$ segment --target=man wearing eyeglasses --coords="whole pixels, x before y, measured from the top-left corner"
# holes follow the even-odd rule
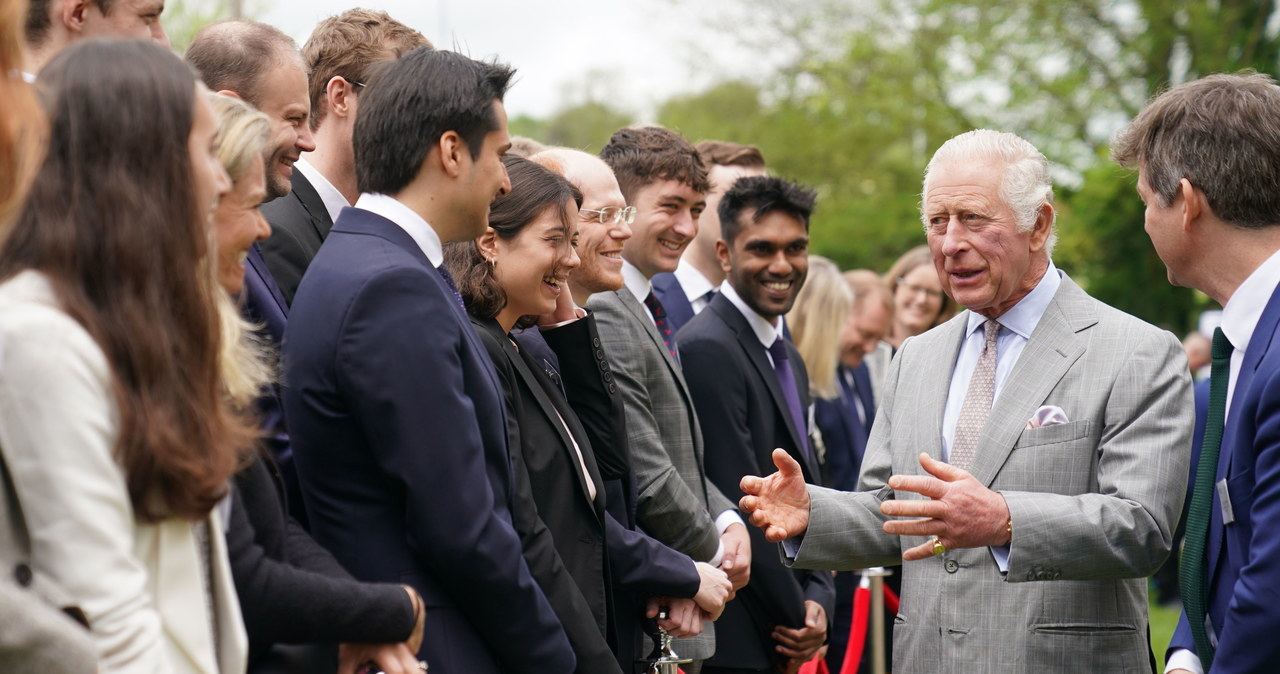
[[[301,51],[308,74],[307,84],[311,107],[309,122],[316,148],[295,162],[288,196],[265,203],[261,211],[272,226],[273,235],[260,244],[261,253],[287,304],[291,304],[299,282],[342,209],[353,204],[357,196],[352,135],[361,91],[371,66],[389,58],[396,58],[415,47],[432,45],[422,34],[379,11],[353,9],[320,22]]]
[[[638,489],[637,520],[646,532],[696,560],[719,566],[731,577],[735,591],[744,587],[750,575],[750,540],[734,504],[706,477],[703,461],[703,442],[691,397],[676,359],[674,332],[668,322],[669,317],[648,281],[657,273],[674,271],[682,253],[695,236],[709,186],[706,169],[691,144],[676,133],[657,127],[619,129],[601,152],[601,158],[612,168],[625,199],[637,209],[631,237],[622,247],[622,288],[593,295],[588,303],[595,316],[603,348],[608,355],[623,403],[632,463]],[[714,644],[707,640],[707,628],[695,643],[677,645],[678,653],[701,661],[714,653]]]
[[[717,210],[720,200],[738,178],[749,176],[765,176],[765,162],[759,148],[725,141],[703,140],[696,145],[699,156],[707,168],[711,187],[706,196],[706,208],[700,218],[697,233],[681,258],[674,272],[656,274],[652,280],[655,294],[666,309],[673,334],[678,332],[688,320],[705,308],[726,277],[716,253],[716,242],[720,240],[720,222]]]

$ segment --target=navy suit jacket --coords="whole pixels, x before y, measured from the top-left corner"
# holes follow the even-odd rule
[[[291,178],[291,193],[262,205],[261,211],[272,227],[272,235],[261,244],[263,259],[279,287],[279,291],[286,306],[291,303],[306,269],[318,251],[333,224],[324,202],[314,187],[301,172],[295,168]]]
[[[695,313],[689,300],[682,286],[673,273],[665,272],[652,276],[651,283],[655,295],[666,311],[669,325],[673,336],[694,317]]]
[[[845,491],[856,491],[860,468],[875,413],[875,405],[872,395],[870,375],[865,363],[861,363],[853,369],[842,365],[837,372],[839,391],[837,398],[831,400],[819,398],[814,403],[816,423],[826,448],[825,461],[828,487]],[[859,417],[853,395],[861,400],[865,415],[865,424]],[[844,380],[845,372],[851,372],[854,380],[854,389],[850,390]]]
[[[525,563],[511,516],[512,477],[505,411],[496,372],[451,290],[410,236],[396,224],[371,212],[346,208],[311,265],[294,301],[284,347],[285,402],[314,534],[354,576],[363,580],[402,582],[415,586],[426,602],[428,619],[422,652],[433,668],[444,672],[567,673],[576,663],[563,630]]]
[[[1250,339],[1235,386],[1218,462],[1215,485],[1225,480],[1233,521],[1225,525],[1221,489],[1214,489],[1207,547],[1209,617],[1218,640],[1212,673],[1226,674],[1275,672],[1280,656],[1280,562],[1280,344],[1274,339],[1280,328],[1280,288],[1276,288],[1266,306]],[[1169,647],[1195,649],[1184,611]]]
[[[733,500],[743,497],[739,484],[744,475],[768,475],[773,472],[772,451],[782,447],[802,465],[807,482],[818,484],[817,463],[801,449],[809,430],[795,425],[767,352],[741,312],[721,293],[681,331],[678,340],[684,371],[704,437],[706,471],[713,483]],[[751,578],[716,624],[717,647],[715,655],[708,663],[720,667],[762,669],[782,661],[771,635],[775,626],[804,627],[806,599],[823,605],[829,622],[834,610],[834,584],[829,571],[803,571],[786,568],[777,552],[777,545],[766,541],[760,527],[748,526],[752,547]],[[802,359],[790,342],[786,346],[803,409],[808,409],[808,381]]]
[[[274,348],[281,346],[288,319],[288,304],[266,263],[256,241],[248,251],[244,287],[242,291],[242,313],[247,320],[258,326],[258,335]],[[264,436],[262,440],[280,470],[284,482],[288,511],[304,529],[309,525],[292,456],[292,445],[281,400],[281,391],[278,383],[273,382],[270,389],[256,401]]]

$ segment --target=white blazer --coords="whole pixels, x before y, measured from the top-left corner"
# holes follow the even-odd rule
[[[174,517],[151,525],[134,517],[123,471],[114,455],[119,419],[107,363],[101,349],[85,330],[59,307],[46,276],[29,270],[0,285],[0,452],[8,468],[30,532],[32,566],[61,586],[88,617],[103,673],[242,674],[246,669],[247,641],[229,568],[221,519],[214,511],[207,518],[211,551],[208,577],[200,558],[202,553],[191,523]]]

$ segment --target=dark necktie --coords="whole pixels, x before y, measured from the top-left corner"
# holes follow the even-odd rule
[[[1221,329],[1217,327],[1213,337],[1209,403],[1201,450],[1196,470],[1196,479],[1188,511],[1184,547],[1180,561],[1180,578],[1181,593],[1189,627],[1201,662],[1206,672],[1210,671],[1214,653],[1206,629],[1207,590],[1206,575],[1206,542],[1209,526],[1214,486],[1224,426],[1232,346]]]
[[[770,347],[769,352],[773,361],[775,373],[791,416],[800,439],[800,448],[806,459],[809,454],[807,439],[805,418],[796,386],[795,378],[791,367],[786,349],[785,341],[779,336]]]
[[[645,306],[649,309],[653,316],[655,325],[673,359],[677,358],[674,343],[675,341],[667,317],[666,310],[651,290],[644,301]]]
[[[436,269],[452,293],[459,307],[463,309],[464,315],[466,312],[466,308],[461,295],[451,275],[442,262]]]

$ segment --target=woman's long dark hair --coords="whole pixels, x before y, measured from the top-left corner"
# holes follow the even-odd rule
[[[87,330],[101,348],[110,367],[121,426],[114,450],[124,469],[136,516],[149,522],[172,516],[194,519],[204,516],[225,493],[228,478],[237,470],[256,433],[249,421],[231,410],[220,386],[218,317],[213,299],[216,290],[210,266],[211,244],[207,214],[196,200],[188,141],[195,111],[196,81],[193,71],[172,53],[146,42],[91,40],[62,51],[41,73],[40,87],[50,125],[49,149],[17,221],[0,244],[0,278],[7,279],[29,268],[47,275],[64,310]]]
[[[569,224],[566,203],[571,199],[581,208],[582,198],[581,192],[561,176],[538,164],[516,155],[504,155],[503,162],[508,174],[512,190],[494,200],[490,210],[489,225],[501,240],[511,240],[549,208],[555,208],[562,222]],[[506,306],[506,295],[494,275],[492,268],[485,262],[475,241],[464,241],[444,245],[445,264],[455,279],[469,313],[478,318],[493,318]]]

